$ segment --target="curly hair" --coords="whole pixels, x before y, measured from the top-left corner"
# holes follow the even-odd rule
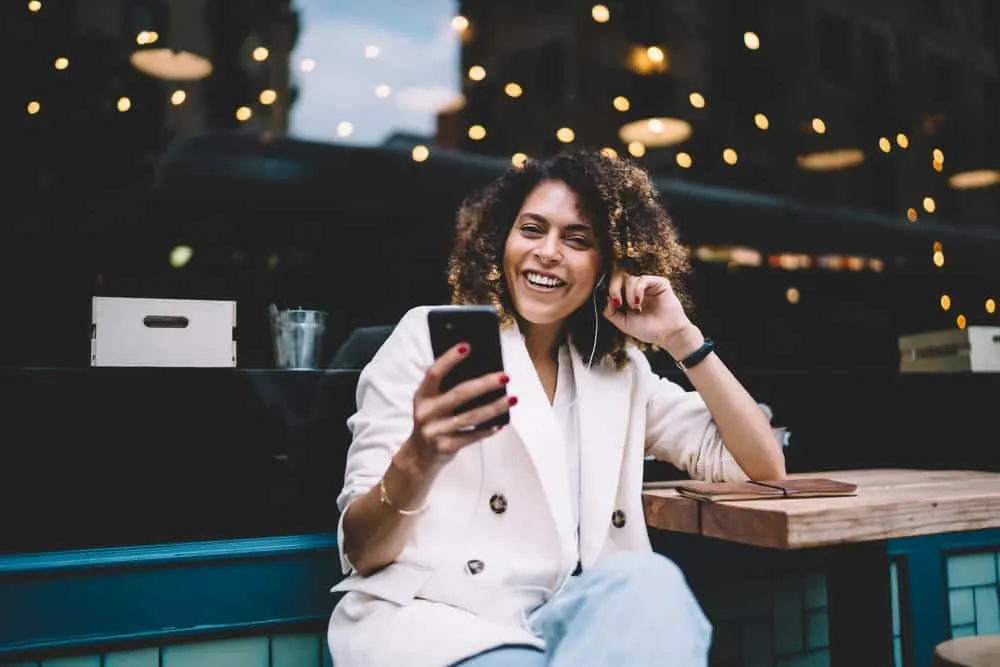
[[[453,304],[490,304],[498,309],[503,327],[517,322],[523,329],[527,324],[518,315],[512,302],[502,267],[506,240],[524,201],[537,185],[545,181],[562,181],[577,195],[580,215],[592,226],[600,252],[602,269],[609,277],[616,268],[633,275],[657,275],[670,279],[674,291],[685,306],[691,303],[681,282],[691,270],[687,254],[647,172],[627,159],[608,157],[598,152],[578,151],[558,154],[544,161],[527,160],[522,166],[511,168],[494,183],[464,200],[458,212],[454,247],[450,258],[448,279]],[[625,345],[630,342],[641,348],[645,347],[642,342],[626,336],[605,318],[599,315],[595,363],[609,358],[617,369],[626,364]],[[588,301],[569,316],[567,326],[570,340],[584,359],[589,358],[594,338],[593,305]],[[605,280],[596,296],[598,310],[603,312],[610,280]]]

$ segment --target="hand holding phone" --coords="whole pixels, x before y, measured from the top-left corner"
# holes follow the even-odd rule
[[[427,315],[435,361],[426,374],[414,397],[414,430],[411,439],[424,460],[440,463],[449,461],[458,450],[490,435],[509,422],[509,409],[516,404],[516,397],[507,396],[506,386],[509,379],[504,372],[500,345],[498,319],[495,309],[487,306],[447,306],[433,309]]]

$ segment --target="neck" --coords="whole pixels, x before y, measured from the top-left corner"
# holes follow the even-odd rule
[[[564,335],[563,325],[559,323],[548,325],[531,325],[527,327],[524,333],[525,344],[530,357],[536,366],[540,363],[555,360],[557,356],[559,345]]]

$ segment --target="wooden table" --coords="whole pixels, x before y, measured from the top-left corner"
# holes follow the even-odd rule
[[[893,665],[888,541],[893,539],[1000,528],[1000,473],[950,470],[941,471],[882,469],[802,473],[789,477],[825,477],[858,484],[858,495],[849,497],[783,499],[709,503],[684,498],[671,488],[645,489],[643,495],[647,524],[653,528],[699,535],[757,547],[785,550],[822,548],[830,551],[828,590],[831,660],[833,665]]]

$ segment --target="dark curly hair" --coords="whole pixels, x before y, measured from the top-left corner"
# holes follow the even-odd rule
[[[660,200],[648,173],[630,160],[608,157],[598,152],[577,151],[558,154],[544,161],[527,160],[522,166],[512,168],[491,185],[465,200],[458,211],[455,244],[449,262],[448,280],[454,304],[492,304],[500,313],[502,325],[509,326],[516,321],[523,328],[527,325],[517,314],[510,297],[502,267],[506,239],[523,202],[538,184],[551,180],[562,181],[577,194],[580,215],[592,226],[600,252],[602,267],[610,279],[612,269],[616,267],[632,275],[656,275],[669,278],[675,292],[686,306],[690,303],[681,281],[690,270],[687,253],[678,240],[674,226]],[[642,348],[642,342],[627,337],[604,317],[599,315],[595,363],[610,358],[618,369],[626,362],[625,345],[630,341]],[[594,329],[593,305],[588,301],[568,317],[567,327],[572,343],[583,358],[588,359],[593,345]],[[605,280],[597,294],[597,309],[602,313],[607,297],[609,280]]]

